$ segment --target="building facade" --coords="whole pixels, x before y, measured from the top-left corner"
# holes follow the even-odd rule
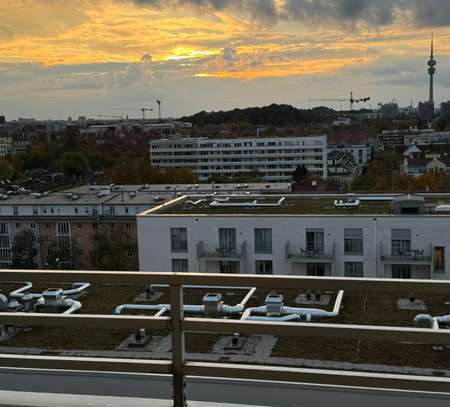
[[[304,165],[308,170],[309,174],[325,178],[327,177],[327,135],[322,136],[269,138],[241,138],[225,139],[193,138],[163,139],[150,141],[150,160],[152,165],[164,168],[190,168],[203,182],[214,176],[221,176],[230,177],[252,173],[260,175],[267,182],[283,182],[290,181],[294,170],[300,165]]]
[[[146,186],[125,186],[121,187],[101,186],[77,187],[70,191],[50,193],[32,193],[23,190],[0,195],[0,268],[20,267],[27,268],[32,267],[71,268],[92,270],[122,268],[128,270],[138,270],[136,214],[155,206],[167,199],[172,199],[174,195],[151,193]]]
[[[410,198],[403,200],[406,204],[401,213],[376,211],[383,203],[372,203],[375,212],[364,214],[351,214],[351,209],[344,209],[339,213],[333,210],[325,210],[307,214],[291,210],[296,204],[293,197],[287,197],[280,207],[255,207],[255,197],[251,197],[245,205],[225,207],[225,203],[218,204],[224,207],[220,212],[203,202],[204,210],[190,206],[189,198],[184,197],[162,208],[157,208],[138,215],[138,233],[140,270],[147,271],[155,270],[263,274],[275,274],[385,278],[450,279],[450,265],[447,259],[450,248],[449,215],[429,215],[416,213],[408,206]],[[309,205],[317,198],[308,198],[298,203],[299,208]],[[327,200],[322,208],[328,208],[334,201],[329,198],[322,198]]]

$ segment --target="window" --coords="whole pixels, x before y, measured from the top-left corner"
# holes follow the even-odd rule
[[[76,225],[75,225],[77,229],[81,229],[82,227],[81,223],[76,223]]]
[[[38,208],[37,207],[33,207],[32,212],[33,210],[33,215],[38,215]]]
[[[174,252],[187,252],[188,249],[187,244],[187,228],[171,228],[170,230],[171,242],[171,251]]]
[[[272,229],[268,228],[263,228],[265,229],[255,229],[255,253],[272,253]]]
[[[115,224],[114,223],[110,223],[109,225],[110,229],[114,229],[115,228]]]
[[[110,208],[110,215],[114,215],[115,213],[115,208],[116,207],[112,206]]]
[[[445,271],[445,247],[434,247],[433,250],[433,261],[434,266],[433,268],[435,273],[444,273]]]
[[[7,236],[0,236],[0,247],[3,248],[8,248],[9,246],[9,236],[5,235]]]
[[[58,235],[68,235],[69,233],[69,223],[67,222],[59,222],[61,223],[57,223],[58,231]]]
[[[172,259],[172,272],[188,272],[188,259]]]
[[[81,236],[77,236],[76,239],[76,243],[79,244],[81,243]]]
[[[345,262],[345,277],[358,277],[362,278],[363,276],[363,262]]]
[[[255,273],[258,274],[273,274],[273,262],[270,260],[256,260],[255,263]]]
[[[92,226],[92,228],[96,230],[98,228],[98,224],[97,223],[93,223]]]
[[[135,252],[131,249],[130,249],[128,250],[127,251],[127,257],[133,257],[134,253]]]
[[[392,278],[399,279],[410,279],[411,277],[411,265],[392,265]]]
[[[330,274],[329,271],[330,271],[328,266],[322,263],[307,263],[307,276],[325,276]]]
[[[6,223],[0,223],[0,233],[5,234],[9,233],[8,232],[8,224]]]
[[[46,229],[50,229],[51,228],[51,224],[50,223],[46,223],[45,225]]]
[[[407,229],[392,229],[391,233],[391,237],[392,241],[391,246],[392,255],[409,255],[411,252],[411,230]]]
[[[129,212],[129,208],[127,207],[125,207],[125,213],[128,214]]]
[[[306,250],[314,252],[316,254],[323,254],[324,250],[324,233],[323,229],[307,229],[306,232]]]
[[[20,223],[16,223],[15,225],[16,229],[20,229],[21,228],[21,224]]]
[[[219,249],[220,251],[229,252],[236,252],[236,229],[234,228],[219,228]]]
[[[363,229],[344,229],[344,250],[346,255],[363,255]]]
[[[128,223],[125,225],[126,229],[131,229],[131,225],[132,224]]]
[[[76,206],[74,209],[75,214],[78,214],[78,209]]]
[[[17,216],[19,215],[19,208],[17,206],[13,206],[13,213],[16,217]]]
[[[36,225],[34,222],[31,222],[30,224],[30,228],[33,229],[35,229]]]

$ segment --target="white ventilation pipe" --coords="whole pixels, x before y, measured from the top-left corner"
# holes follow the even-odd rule
[[[448,325],[450,325],[450,315],[442,316],[438,316],[434,317],[428,314],[418,314],[413,320],[417,323],[425,323],[425,322],[429,323],[432,329],[439,329],[439,324]]]
[[[347,201],[345,202],[342,200],[334,200],[334,206],[337,208],[350,208],[359,207],[360,205],[360,200],[356,199],[358,200],[351,201]]]
[[[25,294],[28,290],[30,290],[33,286],[32,282],[24,282],[25,285],[15,290],[10,292],[9,295],[11,297],[16,297],[16,298],[20,297]],[[32,298],[38,298],[42,297],[42,294],[33,294],[31,293]]]
[[[69,308],[62,313],[65,314],[71,314],[76,312],[80,309],[82,308],[82,304],[78,301],[68,298],[67,298],[62,301],[62,303],[63,305],[68,307]]]
[[[301,319],[300,315],[296,314],[290,314],[292,315],[287,315],[279,317],[275,317],[255,316],[245,318],[248,320],[261,321],[286,322],[295,321]]]
[[[229,286],[220,286],[200,285],[182,285],[183,288],[190,289],[217,289],[238,290],[243,290],[256,289],[255,287]],[[151,284],[150,287],[153,288],[169,288],[169,284]]]
[[[145,311],[156,311],[161,312],[164,308],[164,312],[172,310],[170,304],[144,305],[146,304],[123,304],[116,307],[113,314],[120,315],[124,310]],[[184,312],[198,314],[204,313],[204,305],[184,305],[183,308]]]
[[[91,284],[90,283],[86,283],[76,282],[78,283],[73,283],[71,288],[67,290],[63,290],[62,294],[70,296],[71,295],[75,295],[80,293],[90,287]]]
[[[326,311],[321,309],[309,308],[289,307],[285,306],[281,307],[280,316],[278,317],[267,317],[267,306],[264,306],[249,308],[245,311],[240,320],[255,320],[278,321],[283,322],[283,321],[299,319],[303,317],[308,321],[310,321],[314,318],[327,318],[338,317],[343,297],[344,291],[340,290],[337,295],[334,306],[333,311]],[[259,314],[259,316],[252,316],[252,314]],[[289,318],[285,318],[287,315]]]
[[[160,316],[171,309],[170,304],[159,304],[155,305],[145,304],[123,304],[116,307],[113,314],[120,315],[124,310],[147,311],[159,311],[154,316]],[[226,314],[230,315],[239,314],[245,311],[245,306],[248,301],[256,290],[256,287],[252,287],[240,303],[233,306],[225,304],[218,304],[218,312],[222,314]],[[183,305],[183,311],[189,313],[200,314],[205,313],[205,309],[204,305]],[[209,288],[219,288],[217,287],[203,286]],[[190,287],[200,288],[200,286],[192,286]]]
[[[279,207],[282,205],[286,198],[282,197],[275,203],[260,203],[256,200],[255,200],[251,202],[222,202],[214,201],[209,204],[210,207],[250,207],[248,208],[257,207]]]
[[[77,283],[73,283],[71,289],[63,290],[62,294],[70,296],[71,295],[75,295],[80,293],[90,287],[90,283],[75,282]],[[26,282],[24,286],[17,289],[9,293],[9,296],[16,297],[20,297],[33,287],[32,282]],[[32,298],[41,298],[43,294],[31,293]]]

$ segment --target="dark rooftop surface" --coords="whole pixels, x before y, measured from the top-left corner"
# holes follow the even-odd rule
[[[269,356],[296,359],[315,359],[327,361],[339,361],[376,364],[404,367],[416,367],[438,369],[450,369],[450,349],[434,350],[432,346],[413,343],[377,342],[322,338],[279,337]],[[0,352],[7,352],[6,348],[16,348],[18,352],[26,352],[26,348],[40,349],[41,354],[60,354],[65,350],[93,350],[102,351],[115,350],[133,331],[79,328],[73,329],[34,327],[20,332],[12,339],[0,343]],[[413,320],[416,315],[425,311],[402,310],[397,307],[398,299],[405,298],[405,294],[387,294],[372,292],[349,292],[345,291],[340,314],[337,318],[321,319],[320,323],[329,323],[413,327]],[[136,296],[144,292],[144,286],[123,286],[97,285],[92,287],[79,300],[83,306],[80,313],[87,314],[112,314],[114,307],[120,304],[133,302]],[[233,305],[241,301],[247,290],[227,289],[185,289],[184,304],[201,304],[202,297],[207,292],[220,292],[225,303]],[[210,353],[214,345],[222,335],[214,333],[209,334],[187,333],[187,350],[192,353],[203,354]],[[434,295],[414,293],[415,298],[423,300],[427,308],[425,312],[435,316],[449,314],[450,308],[447,302],[450,296]],[[329,305],[297,305],[294,300],[301,292],[297,290],[279,290],[284,297],[284,305],[321,308],[329,311],[333,308],[336,292],[322,292],[331,296]],[[269,290],[257,290],[246,306],[262,306]],[[168,292],[164,288],[159,290],[162,294],[157,300],[146,302],[153,304],[168,303]],[[18,285],[0,284],[0,288],[6,293],[19,286]],[[36,284],[31,291],[39,292],[48,287]],[[148,352],[141,355],[145,358],[157,358],[155,354]],[[155,332],[154,335],[164,335],[168,333]]]

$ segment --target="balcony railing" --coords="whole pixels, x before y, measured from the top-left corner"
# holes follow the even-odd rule
[[[298,246],[293,245],[289,242],[287,242],[285,248],[286,257],[288,260],[300,262],[327,262],[329,263],[333,261],[335,252],[335,245],[334,242],[331,251],[322,250],[315,248],[309,248]]]
[[[406,251],[393,252],[392,250],[390,254],[386,254],[386,249],[385,251],[380,243],[381,249],[380,247],[381,259],[382,261],[388,264],[404,264],[427,265],[431,265],[432,261],[431,251],[432,249],[431,247],[427,248],[419,248]]]
[[[246,256],[246,242],[244,242],[239,246],[235,249],[231,249],[226,247],[222,247],[219,245],[205,244],[204,241],[200,241],[197,245],[197,256],[200,258],[216,259],[223,260],[238,260]]]
[[[41,283],[64,284],[76,281],[86,281],[99,284],[107,283],[144,285],[153,284],[168,284],[171,309],[169,317],[146,316],[124,316],[80,314],[0,313],[0,324],[28,326],[109,328],[161,330],[171,332],[172,352],[172,361],[136,359],[99,358],[0,354],[0,366],[18,368],[72,370],[101,372],[105,371],[148,374],[153,373],[172,375],[174,407],[185,407],[185,375],[215,378],[233,378],[343,386],[362,388],[395,389],[419,392],[436,392],[450,394],[450,378],[444,377],[406,375],[349,371],[278,367],[268,366],[187,361],[185,355],[184,332],[217,333],[233,333],[323,338],[341,338],[359,340],[408,342],[431,344],[450,345],[450,330],[380,326],[319,323],[277,322],[183,317],[183,285],[243,286],[264,289],[294,289],[345,290],[366,292],[439,294],[448,295],[450,288],[450,281],[334,278],[214,274],[196,273],[43,271],[0,270],[0,281],[33,281]]]

